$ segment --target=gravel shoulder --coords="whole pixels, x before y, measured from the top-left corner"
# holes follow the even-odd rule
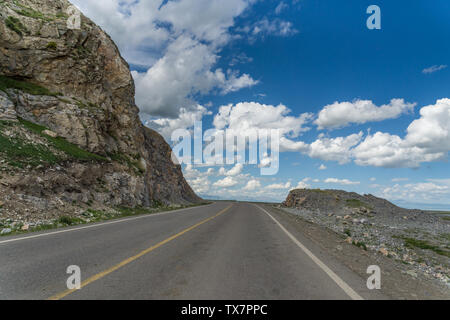
[[[396,230],[395,234],[403,234],[398,231],[399,226],[394,224],[386,231],[382,228],[377,228],[375,223],[370,227],[359,230],[361,223],[355,223],[355,228],[348,218],[336,218],[327,214],[320,215],[306,210],[287,208],[277,205],[271,205],[265,204],[264,208],[274,214],[285,227],[295,235],[306,238],[312,246],[316,246],[323,255],[334,258],[359,275],[364,279],[368,279],[367,267],[371,265],[379,265],[382,273],[380,294],[393,299],[408,300],[450,299],[450,287],[448,283],[448,258],[447,265],[432,265],[430,256],[437,255],[440,262],[445,262],[442,256],[429,249],[410,248],[397,238],[397,250],[404,250],[411,256],[411,260],[404,261],[402,256],[394,251],[396,247],[385,240],[392,237],[389,231]],[[358,245],[359,234],[363,229],[373,229],[374,238],[378,237],[380,242],[384,242],[383,246],[372,244]],[[346,233],[354,234],[352,240]],[[427,234],[423,227],[421,232]]]

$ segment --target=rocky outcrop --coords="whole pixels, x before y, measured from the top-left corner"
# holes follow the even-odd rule
[[[171,149],[159,134],[143,126],[138,115],[139,111],[134,101],[134,84],[129,68],[111,38],[89,19],[81,15],[81,28],[73,30],[67,26],[67,11],[71,4],[65,0],[16,0],[0,2],[0,144],[3,148],[0,152],[1,163],[0,190],[5,202],[17,197],[33,197],[45,201],[46,207],[87,203],[110,206],[151,206],[156,203],[175,204],[195,203],[200,201],[183,177],[180,166],[171,162]],[[17,152],[19,146],[28,152]]]
[[[304,189],[295,189],[290,192],[283,204],[285,207],[298,208],[315,211],[320,211],[330,213],[344,213],[352,211],[358,211],[372,213],[381,213],[387,215],[402,215],[414,212],[422,212],[419,210],[410,210],[401,208],[386,200],[372,195],[361,195],[354,192],[348,192],[341,190]]]
[[[420,277],[427,282],[431,279],[441,281],[447,290],[450,283],[450,252],[449,248],[450,222],[448,218],[450,213],[438,212],[430,212],[419,210],[412,210],[401,208],[384,199],[379,198],[372,195],[360,195],[356,193],[339,190],[297,189],[291,191],[286,200],[279,208],[293,215],[309,222],[332,230],[342,237],[342,243],[335,248],[340,253],[345,245],[353,245],[379,256],[386,256],[399,262],[396,268],[415,278]]]

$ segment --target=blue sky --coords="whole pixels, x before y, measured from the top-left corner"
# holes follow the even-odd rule
[[[233,111],[225,128],[241,131],[239,112],[246,109],[247,120],[258,117],[258,122],[249,120],[250,124],[258,128],[284,123],[283,134],[292,143],[304,142],[290,151],[280,153],[280,172],[274,176],[261,176],[258,166],[184,166],[185,176],[198,193],[215,197],[267,201],[281,201],[294,187],[333,188],[379,195],[407,207],[450,209],[450,172],[447,157],[450,150],[450,62],[450,1],[323,1],[307,0],[263,1],[229,0],[131,1],[122,0],[82,1],[76,0],[75,4],[88,16],[101,25],[118,44],[124,57],[131,65],[137,88],[136,100],[144,123],[159,131],[169,140],[171,132],[176,129],[190,129],[194,120],[202,120],[204,128],[215,128],[222,106],[230,105]],[[370,30],[366,27],[367,7],[374,4],[381,8],[381,30]],[[276,116],[270,113],[281,105],[291,112]]]

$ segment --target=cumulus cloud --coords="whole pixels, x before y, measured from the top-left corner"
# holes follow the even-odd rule
[[[433,105],[426,106],[420,109],[420,118],[412,122],[407,129],[405,138],[385,132],[377,132],[373,134],[368,134],[363,140],[363,133],[353,134],[346,137],[326,138],[323,134],[314,142],[306,146],[308,150],[304,152],[311,157],[329,161],[337,161],[342,164],[349,163],[352,159],[358,165],[364,166],[387,167],[418,167],[422,163],[442,160],[447,158],[450,147],[450,99],[446,98],[435,101],[437,102]],[[391,102],[391,106],[396,105]]]
[[[404,142],[399,136],[389,134],[389,133],[378,132],[374,134],[367,136],[363,142],[355,148],[354,153],[355,159],[355,163],[362,166],[389,167],[416,167],[422,162],[427,160],[431,161],[436,159],[432,157],[427,158],[427,154],[420,149],[415,147],[407,147]]]
[[[208,177],[214,174],[214,169],[210,168],[205,172],[201,172],[193,167],[192,165],[188,165],[183,169],[184,176],[192,188],[196,193],[203,194],[209,192],[211,185],[211,183]]]
[[[366,166],[391,167],[417,167],[423,162],[428,162],[440,160],[446,158],[450,149],[450,99],[440,99],[433,105],[423,107],[420,111],[420,118],[412,122],[407,129],[406,138],[402,138],[396,135],[392,135],[388,133],[378,132],[372,135],[368,135],[363,142],[354,149],[355,164]]]
[[[213,185],[214,187],[218,187],[227,188],[232,187],[238,184],[238,180],[237,182],[233,177],[224,177],[226,178],[216,181]]]
[[[186,35],[180,35],[177,39],[170,43],[164,56],[157,61],[146,73],[132,72],[136,83],[136,101],[142,112],[155,116],[174,118],[178,116],[181,109],[190,111],[196,108],[197,104],[193,97],[197,95],[205,95],[216,87],[226,94],[258,83],[247,74],[239,76],[237,71],[228,71],[227,75],[220,69],[212,70],[218,58],[210,46]]]
[[[272,184],[265,187],[265,188],[269,190],[280,190],[287,189],[291,188],[291,184],[292,183],[288,182],[283,184],[284,183]]]
[[[234,23],[234,19],[242,13],[248,6],[251,1],[245,0],[229,0],[225,1],[219,0],[193,0],[169,1],[165,4],[160,0],[159,2],[161,6],[159,18],[170,23],[173,27],[176,34],[187,32],[193,34],[196,38],[212,42],[218,42],[222,43],[228,40],[229,36],[228,30]],[[201,13],[201,19],[199,19],[199,13]]]
[[[237,176],[241,174],[243,170],[244,167],[242,163],[237,163],[234,167],[227,171],[224,167],[221,167],[218,171],[218,175],[221,176]]]
[[[121,52],[129,63],[150,67],[160,56],[160,50],[162,50],[170,37],[170,30],[159,26],[160,14],[159,8],[162,2],[157,0],[139,1],[105,0],[99,1],[71,0],[83,13],[92,19],[110,34],[121,50]]]
[[[397,118],[402,114],[411,112],[417,104],[413,103],[408,103],[403,100],[405,99],[392,99],[388,105],[376,106],[371,100],[357,100],[353,102],[336,102],[330,105],[325,106],[319,113],[317,120],[315,122],[319,129],[333,129],[347,126],[352,123],[359,124]]]
[[[423,107],[420,111],[421,117],[411,123],[407,130],[407,134],[406,141],[408,145],[412,145],[425,150],[431,153],[442,153],[450,151],[450,99],[444,99],[436,100],[436,104]]]
[[[126,61],[148,71],[132,72],[136,85],[136,101],[142,113],[168,121],[167,119],[175,119],[181,124],[179,117],[181,113],[197,112],[197,97],[214,92],[225,94],[255,85],[257,81],[247,74],[240,74],[238,70],[223,70],[216,67],[221,49],[233,38],[229,30],[234,24],[236,17],[240,16],[251,4],[253,0],[187,0],[173,1],[151,0],[141,1],[119,0],[86,1],[74,0],[76,5],[110,34],[117,43]],[[201,11],[202,19],[197,18]]]
[[[295,188],[292,189],[306,189],[310,188],[310,185],[304,180],[301,181],[300,180]]]
[[[319,168],[319,170],[325,170],[328,168],[323,164],[321,164]]]
[[[259,180],[253,179],[249,181],[248,181],[246,185],[243,189],[246,190],[256,190],[261,188],[261,184]]]
[[[390,200],[400,200],[414,202],[432,203],[430,204],[442,203],[442,199],[449,199],[450,193],[450,182],[445,180],[434,180],[430,179],[422,182],[403,184],[396,184],[392,186],[382,188],[380,196]],[[446,204],[450,204],[448,200]]]
[[[189,184],[196,193],[200,194],[204,194],[210,191],[210,183],[209,179],[205,176],[202,177],[198,177],[193,179],[189,179],[187,180]]]
[[[447,68],[447,65],[433,65],[433,66],[426,68],[422,70],[422,73],[426,74],[430,74],[444,69]]]
[[[236,176],[242,173],[243,168],[243,164],[239,163],[238,163],[231,169],[225,173],[225,175],[230,176]]]
[[[173,131],[177,129],[183,129],[192,127],[196,121],[200,121],[206,115],[212,114],[208,109],[201,105],[197,105],[196,107],[189,110],[185,108],[180,108],[178,117],[173,119],[171,118],[158,118],[152,117],[147,114],[141,114],[141,118],[145,125],[159,132],[168,141],[170,141],[170,138]]]
[[[247,137],[261,130],[265,130],[278,129],[280,133],[280,151],[297,151],[306,149],[304,142],[296,142],[291,139],[297,137],[303,132],[308,131],[305,125],[313,115],[306,113],[297,117],[289,115],[292,111],[282,104],[277,106],[261,104],[256,102],[242,102],[232,106],[232,104],[220,107],[218,113],[215,115],[213,123],[216,129],[221,130],[225,129],[231,134],[238,136]]]
[[[337,161],[341,164],[347,163],[351,161],[352,152],[352,148],[358,144],[361,140],[363,136],[362,132],[345,137],[327,138],[322,135],[315,141],[309,146],[309,151],[306,153],[313,158],[317,158],[328,161]]]
[[[360,183],[361,182],[355,181],[351,181],[347,179],[328,178],[327,178],[324,182],[327,183],[332,184],[349,185],[359,185]]]

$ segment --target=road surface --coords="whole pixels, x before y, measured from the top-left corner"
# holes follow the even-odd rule
[[[0,299],[271,299],[369,299],[375,296],[365,288],[366,281],[316,250],[306,247],[299,237],[289,232],[268,208],[249,203],[218,202],[208,205],[159,214],[134,217],[90,225],[54,230],[42,233],[0,238]],[[65,270],[71,265],[79,266],[81,271],[82,288],[78,290],[67,290],[66,280],[70,275]]]

